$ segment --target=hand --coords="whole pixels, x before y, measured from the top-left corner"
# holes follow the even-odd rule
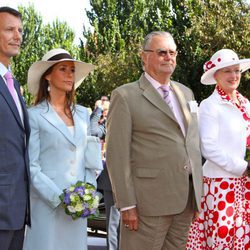
[[[103,110],[108,110],[109,108],[110,102],[108,101],[104,101],[103,103],[102,101]]]
[[[103,105],[101,100],[97,100],[95,103],[95,108],[97,108],[97,107],[101,109],[102,111],[103,109]]]
[[[196,211],[195,210],[193,217],[192,222],[199,218],[200,212]]]
[[[95,103],[95,109],[98,108],[100,108],[102,111],[110,109],[109,108],[110,102],[109,101],[105,101],[97,100]]]
[[[121,212],[121,216],[123,224],[126,227],[131,231],[137,231],[138,229],[138,221],[139,223],[137,209],[136,207],[129,209]],[[126,226],[127,225],[129,226]]]

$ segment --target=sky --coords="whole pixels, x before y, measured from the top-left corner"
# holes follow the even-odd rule
[[[8,6],[16,9],[20,5],[27,7],[29,4],[33,4],[36,12],[41,15],[45,24],[53,22],[57,17],[60,22],[66,22],[72,29],[75,33],[75,43],[79,45],[79,38],[83,39],[82,34],[83,29],[82,26],[84,22],[86,29],[90,27],[87,16],[86,17],[85,9],[90,10],[89,0],[73,0],[69,1],[59,0],[0,0],[0,6]]]

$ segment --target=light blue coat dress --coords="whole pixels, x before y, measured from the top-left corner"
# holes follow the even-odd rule
[[[89,115],[87,109],[76,104],[76,110],[73,114],[74,124],[74,135],[71,134],[68,128],[49,103],[44,102],[28,109],[31,129],[29,149],[30,159],[31,183],[31,215],[32,227],[27,229],[24,245],[24,250],[83,250],[87,249],[87,219],[82,219],[72,220],[70,216],[66,215],[63,208],[59,205],[60,201],[59,196],[64,189],[75,183],[79,180],[85,181],[96,185],[96,179],[94,167],[86,162],[86,156],[87,142],[89,138]],[[100,155],[97,159],[97,170],[101,166],[101,150],[95,155]]]

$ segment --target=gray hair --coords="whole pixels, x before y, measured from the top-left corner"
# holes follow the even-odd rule
[[[146,50],[149,49],[150,44],[153,38],[153,37],[158,36],[163,36],[170,40],[172,40],[176,47],[177,47],[177,46],[172,35],[168,32],[164,31],[154,31],[150,33],[144,38],[144,39],[142,43],[142,50]],[[145,70],[143,61],[141,60],[142,69]]]
[[[163,36],[173,41],[174,44],[176,45],[176,44],[173,37],[169,32],[163,31],[154,31],[150,33],[144,38],[144,39],[142,43],[142,50],[144,50],[148,49],[149,46],[151,42],[153,37],[158,36]]]

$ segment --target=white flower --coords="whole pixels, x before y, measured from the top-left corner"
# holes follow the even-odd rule
[[[75,211],[79,212],[83,211],[83,205],[80,203],[78,203],[75,207]]]
[[[76,200],[76,196],[74,192],[73,194],[70,195],[70,201],[73,202]]]
[[[68,208],[69,212],[74,213],[76,212],[75,208],[72,206],[67,206],[67,210]]]
[[[93,208],[97,208],[99,204],[99,198],[97,195],[93,201]]]
[[[91,198],[91,195],[85,194],[83,197],[84,201],[88,201],[91,200],[92,196]]]
[[[193,100],[188,102],[191,114],[192,113],[197,113],[198,111],[198,104],[196,100]]]

